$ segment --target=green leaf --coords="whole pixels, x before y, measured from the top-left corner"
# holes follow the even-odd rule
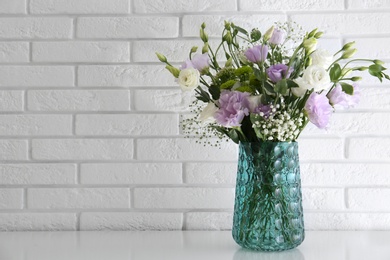
[[[378,64],[374,64],[369,66],[369,71],[371,72],[375,72],[373,73],[377,72],[380,72],[384,70],[385,70],[387,69],[382,66]]]
[[[288,87],[286,79],[283,79],[278,82],[277,83],[275,86],[275,90],[276,92],[281,94],[283,95],[287,94],[287,91]]]
[[[238,145],[239,141],[239,137],[237,131],[235,129],[231,129],[228,133],[229,138],[231,138],[233,142],[237,143]]]
[[[335,64],[334,64],[330,70],[329,74],[330,76],[331,81],[336,81],[341,77],[342,71],[342,70],[339,64],[337,63]]]
[[[195,88],[195,92],[199,94],[200,95],[196,97],[197,99],[206,103],[209,103],[211,100],[210,95],[200,87],[199,86],[196,90]]]
[[[262,78],[262,74],[260,70],[256,68],[253,68],[253,71],[255,76],[257,80],[262,81],[263,77]]]
[[[353,95],[354,89],[352,85],[342,82],[340,82],[340,84],[342,88],[342,90],[346,93],[350,95]]]
[[[248,32],[244,29],[236,25],[232,24],[231,23],[232,28],[246,35],[248,35]]]
[[[236,80],[228,80],[228,81],[223,83],[223,84],[220,85],[220,89],[231,89],[236,82]]]
[[[256,42],[256,41],[260,40],[262,35],[260,31],[256,29],[254,29],[251,31],[251,35],[250,35],[252,42]]]
[[[287,85],[289,89],[294,88],[296,88],[300,86],[292,80],[287,80]]]
[[[214,100],[218,100],[220,96],[220,94],[221,92],[219,87],[214,85],[212,85],[211,87],[210,85],[209,91],[211,95]]]
[[[275,93],[275,91],[272,85],[267,82],[265,82],[264,87],[267,92],[273,94]]]

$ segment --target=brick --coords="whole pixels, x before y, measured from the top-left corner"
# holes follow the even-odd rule
[[[230,188],[136,188],[134,191],[134,208],[157,208],[174,209],[178,208],[189,209],[206,209],[213,208],[224,209],[228,208],[232,210],[234,201],[234,189]]]
[[[72,164],[35,164],[0,164],[0,184],[5,185],[44,185],[67,184],[75,184],[76,176],[76,166]]]
[[[289,0],[281,2],[277,2],[268,0],[263,0],[259,1],[253,0],[240,0],[240,10],[245,11],[278,11],[282,10],[287,11],[303,11],[322,10],[320,11],[329,10],[344,10],[344,2],[336,0],[309,0],[299,1]]]
[[[193,184],[230,184],[234,185],[236,181],[237,167],[237,163],[186,163],[185,166],[185,182]]]
[[[0,230],[3,231],[63,231],[75,231],[76,229],[77,218],[75,213],[58,213],[53,212],[49,213],[0,213]]]
[[[32,155],[34,159],[43,160],[120,160],[128,160],[133,158],[133,139],[36,139],[32,141]]]
[[[154,65],[96,65],[94,66],[79,66],[78,73],[78,82],[79,86],[87,87],[106,86],[121,86],[125,87],[142,86],[142,87],[149,86],[177,86],[173,76],[167,71],[163,65],[156,66]]]
[[[375,134],[380,135],[386,135],[390,126],[390,122],[386,119],[390,117],[390,113],[336,113],[332,115],[328,129],[324,130],[319,129],[312,124],[308,125],[307,129],[303,132],[302,136],[315,135],[332,135],[343,136],[356,134],[363,135],[371,135]]]
[[[305,139],[301,138],[299,141],[299,155],[300,161],[317,160],[325,161],[328,160],[332,160],[343,159],[343,154],[344,150],[343,139],[324,139],[326,138],[318,139]]]
[[[253,28],[257,28],[260,24],[262,26],[258,30],[264,31],[279,21],[281,22],[286,21],[286,16],[284,15],[267,14],[267,15],[204,15],[184,15],[182,22],[183,32],[183,36],[188,37],[199,37],[199,30],[202,23],[205,22],[206,26],[206,33],[210,36],[216,37],[220,37],[224,27],[224,22],[225,20],[234,22],[236,25],[246,29],[249,31]]]
[[[159,89],[155,90],[136,90],[134,94],[134,105],[136,110],[141,111],[162,111],[185,112],[189,112],[190,108],[189,106],[193,100],[193,93],[189,92],[183,92],[180,88],[173,90],[163,90]]]
[[[10,1],[0,1],[0,14],[25,14],[26,12],[26,0],[14,0]]]
[[[331,35],[347,35],[354,34],[352,35],[361,34],[385,34],[390,32],[390,30],[386,25],[390,22],[388,13],[350,13],[340,12],[338,13],[314,14],[295,14],[291,15],[291,20],[292,20],[303,26],[303,29],[309,31],[315,28],[318,28],[325,33],[326,36]],[[316,21],[316,25],[314,27],[312,21]]]
[[[390,49],[389,51],[388,47],[390,44],[390,39],[388,38],[375,38],[372,37],[368,38],[349,38],[344,41],[347,42],[355,41],[355,46],[358,50],[356,54],[356,57],[368,57],[371,59],[389,59],[390,57]],[[373,49],[372,46],[376,46]]]
[[[129,12],[129,4],[130,4],[128,0],[112,0],[108,1],[102,0],[70,0],[66,1],[58,0],[31,0],[30,7],[31,13],[36,14],[63,14],[61,13],[70,14],[125,14]]]
[[[130,194],[129,189],[125,188],[30,188],[28,190],[27,205],[29,209],[71,209],[112,208],[130,208]]]
[[[305,228],[308,230],[374,230],[389,230],[390,224],[390,213],[342,213],[344,212],[333,213],[329,212],[329,213],[323,212],[325,213],[305,213]]]
[[[74,86],[74,69],[70,66],[0,66],[0,86],[13,87],[55,87]]]
[[[134,135],[138,136],[143,135],[161,135],[174,135],[178,134],[178,128],[179,122],[177,115],[167,114],[166,115],[162,114],[128,114],[124,115],[77,115],[76,120],[76,135],[93,135],[91,136],[99,135]]]
[[[356,106],[357,109],[374,110],[386,110],[390,109],[390,100],[387,98],[390,94],[390,88],[386,87],[387,88],[379,88],[381,87],[376,88],[372,87],[374,88],[362,88],[361,95],[362,95],[360,103]]]
[[[80,230],[116,230],[120,231],[127,230],[178,230],[182,228],[182,213],[170,213],[148,212],[109,212],[87,213],[81,213],[80,224]]]
[[[90,17],[78,18],[77,29],[77,37],[82,38],[128,38],[132,39],[145,38],[174,38],[178,36],[179,26],[179,21],[178,17],[164,17],[154,16],[152,17]]]
[[[331,54],[333,54],[339,51],[343,46],[343,41],[338,38],[321,38],[318,40],[317,49],[324,49],[328,50]]]
[[[351,138],[349,142],[348,151],[348,158],[358,160],[369,160],[373,161],[382,160],[390,160],[390,138]]]
[[[348,0],[348,9],[360,9],[364,10],[375,9],[384,10],[382,9],[390,8],[390,2],[386,0],[366,1],[368,0]]]
[[[186,213],[185,224],[186,230],[231,230],[233,223],[233,216],[232,212],[190,212]]]
[[[24,42],[0,42],[0,61],[1,63],[24,62],[28,62],[29,60],[29,47],[28,43]],[[1,6],[0,9],[1,11]]]
[[[98,164],[81,164],[80,169],[81,179],[81,183],[86,184],[102,184],[106,185],[111,184],[180,184],[182,181],[182,172],[180,163],[126,163],[104,164],[100,163]]]
[[[0,111],[23,111],[23,103],[24,95],[23,91],[5,91],[7,90],[1,91],[0,89]]]
[[[68,115],[0,115],[0,135],[15,136],[23,136],[56,135],[72,135],[72,116]]]
[[[22,209],[23,207],[23,189],[0,189],[0,209],[4,210],[9,209]]]
[[[339,188],[303,188],[302,191],[303,209],[306,210],[344,210],[344,190]]]
[[[28,92],[28,109],[35,111],[126,111],[130,110],[130,96],[129,91],[125,90],[33,90]]]
[[[32,60],[35,62],[130,62],[130,45],[126,42],[34,42],[32,48]]]
[[[304,186],[329,186],[336,187],[378,185],[390,185],[390,164],[358,163],[303,163],[300,165],[302,184]]]
[[[215,1],[207,0],[193,1],[189,2],[170,0],[159,1],[153,0],[135,0],[134,3],[136,13],[174,13],[196,12],[219,11],[217,12],[226,11],[236,11],[236,0],[213,0]]]
[[[3,28],[0,32],[0,38],[7,39],[68,39],[72,37],[72,19],[63,17],[16,17],[8,18],[0,18],[0,28]]]
[[[26,140],[11,140],[7,139],[9,140],[0,140],[0,156],[1,160],[26,160],[28,157],[28,144]]]
[[[390,189],[381,187],[382,188],[349,188],[347,191],[348,197],[348,208],[353,210],[374,211],[386,211],[390,210],[390,205],[387,199],[390,194]]]
[[[232,161],[237,160],[237,145],[231,142],[223,142],[220,149],[214,147],[204,146],[201,144],[196,144],[194,139],[182,139],[177,138],[173,139],[137,139],[137,158],[141,160],[160,160],[165,161],[188,160],[197,160],[214,161],[218,160],[223,161]]]

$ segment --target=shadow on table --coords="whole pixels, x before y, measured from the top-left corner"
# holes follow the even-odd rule
[[[287,250],[289,251],[275,252],[268,252],[254,251],[241,248],[234,254],[233,260],[288,260],[304,260],[305,258],[303,254],[297,249]]]

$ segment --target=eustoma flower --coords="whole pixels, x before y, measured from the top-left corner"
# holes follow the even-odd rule
[[[203,53],[205,54],[195,54],[193,58],[191,60],[187,60],[182,64],[181,69],[191,68],[195,68],[196,69],[200,72],[202,72],[209,67],[210,59],[207,53]]]
[[[306,102],[304,109],[311,123],[312,123],[321,129],[325,128],[328,125],[330,117],[333,111],[333,109],[329,102],[328,98],[324,95],[313,92],[309,97],[307,101]]]
[[[311,54],[312,61],[312,65],[317,65],[322,67],[326,69],[328,69],[331,64],[332,64],[333,60],[333,55],[328,52],[330,51],[323,49],[318,49]]]
[[[330,88],[329,87],[330,81],[330,77],[328,73],[323,67],[316,65],[312,65],[308,67],[307,67],[302,77],[300,77],[294,80],[299,86],[298,88],[293,88],[291,89],[294,95],[298,96],[299,97],[303,96],[306,92],[308,90],[312,90],[312,89],[316,92]]]
[[[353,86],[354,90],[353,95],[349,95],[343,91],[341,86],[337,85],[327,96],[329,100],[333,107],[338,108],[348,108],[352,107],[358,103],[360,99],[360,91],[357,85],[355,83]]]
[[[254,63],[266,61],[264,60],[267,58],[268,52],[268,46],[264,45],[257,45],[253,47],[246,50],[245,53],[246,58],[250,61]]]
[[[276,28],[273,32],[273,33],[269,41],[269,43],[277,45],[283,43],[285,41],[286,35],[285,37],[285,32],[281,30],[277,29]]]
[[[182,90],[185,91],[189,91],[193,90],[198,87],[200,78],[200,74],[199,71],[193,68],[187,68],[182,70],[181,69],[178,79],[178,83]]]
[[[216,121],[223,126],[228,127],[232,127],[241,126],[241,123],[244,117],[245,116],[249,115],[249,107],[250,107],[249,103],[248,98],[251,95],[247,92],[229,91],[226,90],[221,92],[220,99],[218,100],[219,104],[219,108],[214,117],[215,117]]]
[[[283,64],[276,64],[271,66],[265,71],[270,79],[275,83],[276,83],[284,78],[289,78],[292,72],[293,72],[293,68],[290,67],[290,69],[287,65]]]
[[[216,121],[215,120],[214,116],[218,109],[213,102],[209,102],[205,108],[202,111],[199,115],[199,120],[204,124],[208,123],[212,123]]]

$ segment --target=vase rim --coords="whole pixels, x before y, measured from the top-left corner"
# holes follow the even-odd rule
[[[241,140],[239,144],[254,144],[269,143],[299,143],[296,141],[271,141],[265,140],[267,141],[263,141],[249,142],[243,142]]]

